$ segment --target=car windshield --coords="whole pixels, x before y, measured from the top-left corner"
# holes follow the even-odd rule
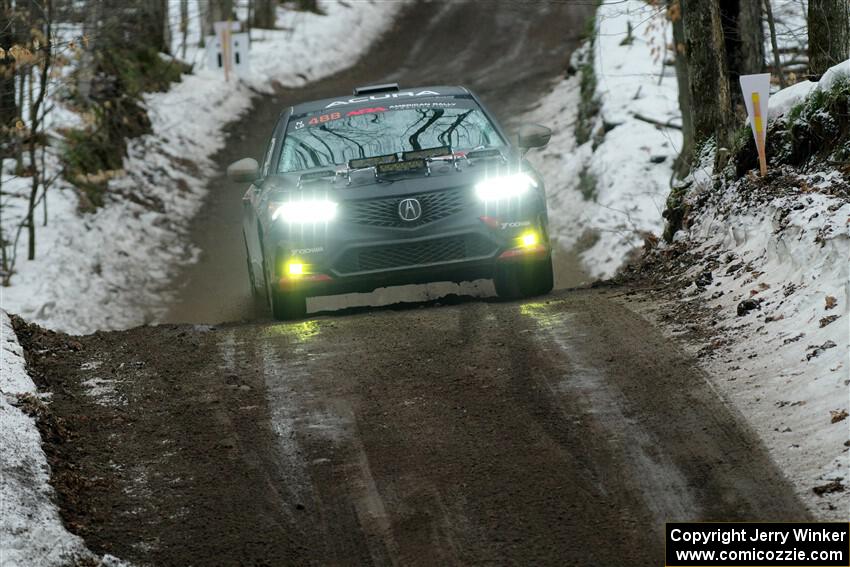
[[[454,150],[500,147],[505,144],[494,126],[478,107],[461,108],[451,102],[451,107],[444,108],[433,105],[395,110],[382,107],[347,110],[329,110],[324,113],[293,117],[289,123],[278,169],[280,173],[299,171],[313,168],[347,164],[351,159],[366,158],[426,149],[441,146],[449,146]]]

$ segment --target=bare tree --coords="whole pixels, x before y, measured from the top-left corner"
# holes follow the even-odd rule
[[[318,4],[318,0],[297,0],[298,7],[302,10],[309,11],[320,14],[323,13]]]
[[[811,75],[817,76],[821,75],[830,67],[850,58],[850,0],[809,0],[808,8],[809,64],[809,71]]]
[[[776,26],[771,4],[771,0],[764,0],[764,9],[769,28],[772,54],[773,60],[773,71],[778,77],[779,83],[781,88],[785,88],[787,84],[781,63],[777,38]]]
[[[737,27],[740,40],[741,50],[738,68],[739,74],[750,74],[763,72],[765,59],[765,38],[762,21],[762,3],[757,0],[745,0],[740,2]]]
[[[180,26],[179,28],[181,36],[180,41],[180,58],[185,61],[186,57],[189,16],[189,7],[188,0],[180,0]]]
[[[16,102],[15,85],[15,71],[14,60],[9,52],[14,42],[14,31],[11,0],[0,0],[0,50],[2,54],[0,58],[0,156],[4,155],[8,138],[8,133],[15,123],[18,116],[18,110]]]
[[[668,18],[671,22],[673,35],[674,62],[678,89],[678,101],[682,116],[682,123],[683,145],[674,165],[674,173],[681,178],[689,172],[694,150],[694,130],[687,61],[684,28],[680,0],[668,0]]]
[[[29,132],[28,153],[31,182],[30,194],[26,218],[28,233],[28,260],[34,260],[36,251],[36,233],[35,212],[39,190],[44,180],[44,172],[37,167],[38,149],[38,136],[43,124],[42,106],[48,90],[52,53],[52,36],[51,31],[52,9],[52,0],[44,0],[40,2],[30,2],[29,7],[29,16],[32,27],[29,32],[32,51],[36,56],[33,63],[27,70],[29,75],[28,86]]]
[[[255,0],[253,18],[252,23],[254,27],[260,28],[273,29],[275,26],[277,0]]]
[[[762,24],[762,10],[760,0],[719,0],[721,24],[726,52],[726,64],[729,75],[733,107],[738,108],[743,104],[742,93],[737,89],[738,79],[741,75],[763,72],[765,54],[764,47],[764,36]]]
[[[233,11],[234,5],[233,0],[209,0],[206,7],[205,22],[205,31],[206,35],[214,35],[214,23],[220,21],[225,21],[233,19]]]
[[[718,148],[728,147],[731,137],[732,126],[731,117],[731,99],[724,41],[718,0],[681,0],[685,43],[685,54],[688,65],[688,78],[694,129],[694,142],[697,147],[708,140],[714,137]],[[723,161],[719,151],[718,158]]]

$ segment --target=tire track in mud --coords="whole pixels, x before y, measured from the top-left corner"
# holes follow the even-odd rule
[[[502,563],[582,564],[632,559],[634,564],[653,564],[661,554],[664,520],[807,516],[765,454],[704,383],[702,374],[643,321],[597,292],[576,292],[556,299],[518,304],[474,303],[435,309],[379,312],[265,327],[266,370],[272,419],[288,420],[286,444],[295,443],[313,487],[312,512],[323,518],[324,550],[314,559],[321,564],[354,564],[352,556],[376,565]],[[670,413],[670,405],[688,400],[691,416],[685,419]],[[338,527],[358,538],[334,536]],[[600,325],[621,330],[602,333]]]
[[[167,326],[73,338],[18,325],[38,387],[53,393],[50,411],[69,430],[64,439],[48,439],[48,453],[59,468],[53,476],[66,522],[96,551],[150,564],[399,565],[537,564],[542,565],[658,565],[664,546],[660,536],[664,520],[808,519],[807,512],[752,434],[713,392],[693,362],[607,292],[588,289],[520,303],[469,302],[454,306],[381,310],[289,323],[213,327]]]

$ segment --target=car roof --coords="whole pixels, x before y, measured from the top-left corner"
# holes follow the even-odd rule
[[[471,94],[469,90],[460,86],[427,86],[401,89],[394,91],[377,92],[359,95],[353,94],[301,103],[292,107],[291,111],[293,115],[301,115],[326,110],[331,111],[336,108],[341,108],[363,104],[367,104],[372,101],[377,102],[392,100],[400,102],[411,100],[421,97],[436,98],[467,97]]]

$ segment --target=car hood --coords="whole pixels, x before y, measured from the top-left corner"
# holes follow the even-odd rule
[[[457,168],[450,162],[432,162],[429,176],[423,173],[409,174],[377,180],[371,170],[360,171],[352,174],[350,184],[346,176],[337,176],[333,182],[329,179],[304,183],[299,189],[300,173],[282,174],[268,177],[264,182],[263,188],[269,198],[285,200],[296,195],[319,195],[340,201],[366,199],[407,195],[474,185],[481,180],[490,177],[508,174],[517,169],[516,164],[511,167],[500,161],[490,160],[477,163],[459,162]],[[523,170],[530,171],[524,164]]]

